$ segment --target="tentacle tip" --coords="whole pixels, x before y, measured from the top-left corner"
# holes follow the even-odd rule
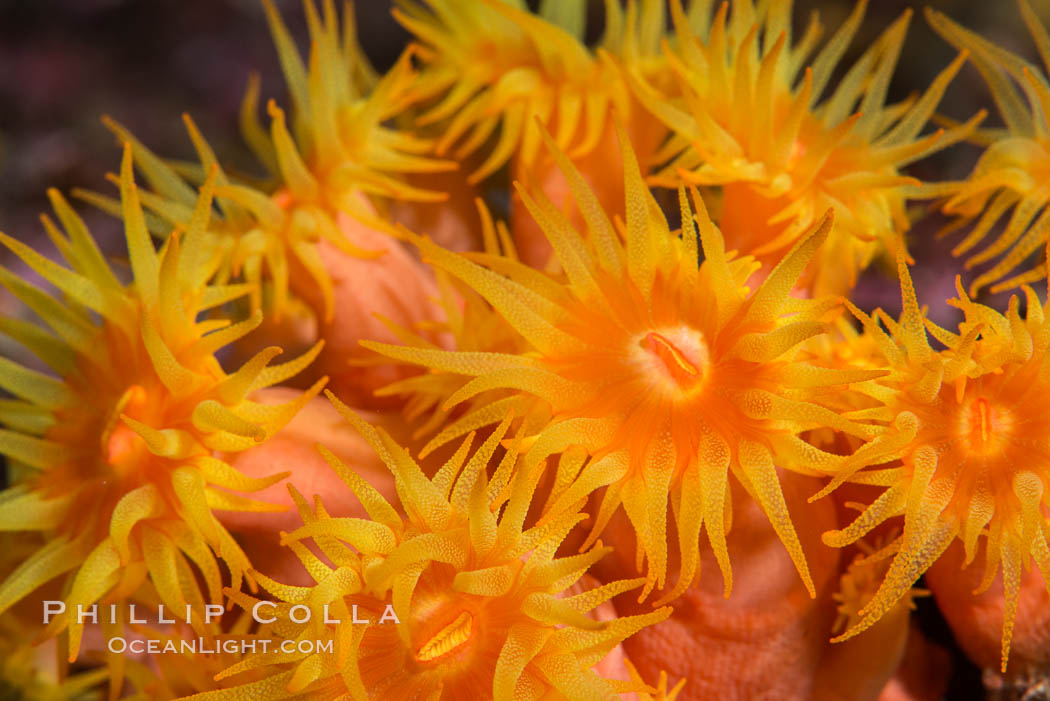
[[[654,601],[652,605],[654,609],[660,608],[665,606],[676,599],[681,593],[675,590]]]
[[[656,583],[655,579],[647,578],[644,586],[637,600],[638,604],[644,603],[655,587]]]

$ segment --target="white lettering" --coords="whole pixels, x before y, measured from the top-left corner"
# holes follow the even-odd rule
[[[400,624],[400,621],[394,610],[393,606],[390,604],[386,604],[384,612],[381,617],[379,623],[384,623],[388,621],[392,621],[395,623]]]
[[[107,649],[114,654],[152,655],[165,654],[193,654],[210,655],[220,653],[248,655],[257,653],[268,654],[274,644],[282,653],[290,654],[309,655],[322,653],[335,654],[334,640],[303,639],[278,641],[266,638],[247,639],[233,638],[218,638],[206,640],[201,638],[173,640],[126,638],[117,636],[106,640]]]
[[[44,604],[43,615],[43,623],[46,624],[50,623],[52,616],[63,614],[66,610],[66,605],[64,601],[50,600],[46,600],[42,603]]]
[[[83,625],[85,618],[89,618],[91,623],[96,624],[98,623],[98,616],[97,605],[92,604],[86,614],[83,605],[79,604],[77,606],[77,623]]]
[[[212,622],[213,618],[221,616],[225,610],[223,606],[218,604],[205,604],[205,624],[209,624]]]
[[[292,622],[299,624],[309,622],[311,618],[311,612],[308,606],[302,604],[298,604],[291,607],[289,611],[289,617]],[[296,611],[298,610],[305,611],[305,617],[301,619],[296,617]]]
[[[135,604],[129,604],[129,623],[136,624],[145,624],[148,622],[144,619],[136,619],[135,614]]]
[[[260,616],[260,610],[262,606],[269,606],[276,609],[276,603],[265,601],[257,601],[252,608],[252,617],[255,622],[262,624],[268,624],[273,623],[277,620],[275,615],[265,619]]]

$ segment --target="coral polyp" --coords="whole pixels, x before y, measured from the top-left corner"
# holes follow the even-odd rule
[[[902,235],[910,227],[905,205],[921,183],[903,172],[904,166],[966,137],[981,116],[950,130],[919,136],[949,83],[962,65],[962,55],[941,73],[922,96],[896,104],[886,104],[887,90],[905,37],[910,11],[889,27],[846,72],[844,79],[828,92],[831,76],[861,23],[867,3],[859,1],[846,21],[811,60],[821,29],[815,15],[797,43],[792,37],[790,0],[755,5],[750,1],[721,3],[705,34],[696,34],[679,1],[671,3],[678,45],[667,61],[679,80],[677,94],[663,95],[641,78],[633,81],[642,103],[675,133],[655,159],[667,163],[652,178],[659,184],[672,187],[682,181],[718,187],[721,194],[720,226],[730,248],[774,262],[832,207],[836,224],[802,284],[816,294],[845,293],[855,286],[858,274],[881,252],[894,253],[904,245]]]
[[[892,547],[876,550],[864,542],[859,541],[861,553],[856,556],[840,579],[840,588],[833,596],[837,604],[837,616],[833,629],[840,632],[859,623],[862,617],[860,613],[876,594],[887,573],[894,550]],[[898,611],[906,616],[906,612],[915,608],[914,599],[930,593],[920,589],[911,589],[905,596],[898,600]]]
[[[499,460],[494,459],[511,423],[508,419],[471,454],[471,435],[431,480],[386,432],[368,425],[329,393],[334,405],[383,458],[394,475],[404,517],[364,480],[321,446],[322,454],[366,508],[372,520],[330,518],[319,500],[312,508],[296,494],[305,525],[282,538],[296,553],[317,583],[314,587],[288,587],[260,575],[260,584],[279,600],[266,610],[274,612],[276,634],[291,640],[326,639],[336,641],[336,656],[296,653],[249,658],[219,675],[223,678],[262,664],[276,673],[246,687],[210,692],[191,697],[200,701],[244,698],[246,693],[264,699],[315,697],[461,699],[472,695],[492,699],[538,698],[546,694],[578,700],[615,698],[618,691],[656,691],[639,682],[619,684],[602,679],[590,669],[626,636],[666,618],[670,608],[604,622],[588,616],[588,612],[617,594],[642,585],[642,580],[621,580],[569,595],[566,591],[609,549],[597,546],[578,556],[556,557],[556,551],[569,530],[585,516],[574,510],[543,526],[522,526],[540,473],[515,470],[520,432]],[[287,624],[292,606],[307,607],[313,614],[308,623]],[[248,611],[261,601],[233,591],[231,597]],[[304,545],[312,541],[332,565],[326,564]]]
[[[552,132],[558,145],[574,158],[589,154],[601,145],[609,129],[608,115],[613,107],[625,118],[632,113],[632,97],[614,65],[598,56],[583,43],[587,11],[586,3],[575,0],[542,4],[538,16],[517,1],[468,0],[464,2],[400,0],[394,16],[414,35],[425,67],[417,88],[419,101],[433,103],[420,117],[420,124],[448,123],[437,143],[439,153],[453,152],[460,161],[483,147],[492,134],[499,133],[495,145],[483,152],[485,158],[470,176],[471,182],[485,179],[511,160],[516,177],[526,177],[542,152],[538,123]],[[606,3],[608,14],[602,48],[614,55],[623,55],[633,64],[655,53],[664,20],[663,4],[645,0],[624,12],[617,3]]]
[[[870,431],[809,399],[820,387],[844,385],[881,375],[882,371],[822,369],[795,359],[798,344],[826,330],[825,317],[836,309],[837,299],[796,299],[788,293],[831,229],[830,214],[802,240],[752,293],[744,283],[756,267],[750,259],[730,259],[721,236],[702,210],[696,214],[705,262],[697,268],[699,250],[684,190],[680,192],[685,234],[675,237],[645,187],[630,147],[620,136],[627,197],[626,241],[622,241],[567,158],[550,145],[588,222],[587,237],[576,231],[542,194],[521,195],[549,239],[566,276],[537,279],[505,261],[497,273],[418,238],[415,242],[429,261],[472,286],[516,329],[531,351],[519,354],[425,350],[378,344],[365,345],[402,360],[473,378],[447,399],[446,407],[498,387],[541,398],[553,419],[529,439],[525,468],[572,447],[584,448],[591,460],[562,460],[546,509],[549,516],[598,488],[607,487],[590,538],[594,539],[622,504],[638,535],[638,567],[648,560],[646,590],[665,586],[668,562],[667,507],[673,503],[680,538],[681,576],[666,598],[682,593],[696,575],[699,530],[704,523],[724,576],[727,595],[732,585],[725,539],[727,478],[731,471],[760,503],[812,592],[808,569],[778,483],[774,464],[813,473],[821,465],[830,470],[837,459],[806,446],[797,435],[822,426],[868,438]]]
[[[1006,126],[1005,133],[984,135],[985,150],[969,177],[949,187],[943,209],[946,214],[955,215],[955,220],[945,233],[963,227],[969,228],[966,235],[952,250],[954,256],[967,256],[966,269],[994,261],[994,265],[980,273],[969,286],[969,294],[976,295],[984,286],[992,285],[995,291],[1037,281],[1047,276],[1044,262],[1009,279],[1002,280],[1044,246],[1048,238],[1046,231],[1050,220],[1044,209],[1050,200],[1043,185],[1050,170],[1050,85],[1046,76],[1050,66],[1050,34],[1026,0],[1017,0],[1022,16],[1038,48],[1045,66],[1043,70],[1019,56],[999,47],[931,8],[926,10],[930,25],[950,43],[971,53],[971,59],[988,83],[998,110]],[[981,242],[988,242],[981,251],[973,251]],[[1000,231],[993,233],[1004,218],[1005,222]]]
[[[868,417],[894,423],[892,430],[856,453],[853,467],[886,464],[884,469],[856,472],[848,465],[835,481],[851,478],[889,487],[854,522],[842,530],[825,534],[825,543],[840,546],[850,543],[889,517],[904,514],[904,526],[892,564],[880,588],[841,639],[852,637],[877,621],[956,538],[963,541],[968,565],[976,555],[979,537],[986,537],[984,575],[980,590],[988,589],[1001,571],[1006,603],[1002,639],[1002,671],[1006,671],[1015,619],[1021,572],[1034,559],[1045,574],[1050,566],[1050,550],[1047,545],[1050,523],[1045,514],[1045,486],[1050,477],[1044,447],[1050,436],[1050,426],[1041,408],[1049,380],[1050,308],[1040,302],[1033,289],[1026,287],[1027,314],[1022,318],[1017,297],[1013,297],[1005,315],[969,299],[958,282],[959,297],[951,302],[966,314],[957,334],[930,323],[920,311],[906,266],[900,262],[904,311],[899,323],[890,322],[885,331],[864,312],[854,311],[877,340],[892,374],[871,384],[870,393],[885,405],[865,412]],[[940,353],[931,349],[926,330],[947,347]]]
[[[270,508],[227,490],[253,491],[284,477],[283,473],[256,480],[234,471],[219,455],[255,446],[279,429],[323,384],[323,380],[286,405],[262,406],[247,398],[251,391],[287,380],[311,362],[319,349],[281,365],[269,365],[281,349],[269,347],[234,373],[223,372],[214,353],[257,327],[260,316],[235,324],[219,319],[197,319],[200,314],[249,293],[246,285],[208,285],[218,262],[202,244],[211,202],[212,180],[207,182],[198,201],[191,227],[156,252],[148,235],[132,174],[131,149],[126,147],[121,172],[122,208],[134,282],[124,286],[103,258],[83,222],[56,190],[49,193],[65,234],[45,218],[48,232],[70,268],[61,267],[13,238],[0,234],[0,241],[64,295],[66,303],[0,268],[0,282],[45,321],[49,329],[6,318],[2,329],[33,352],[59,376],[44,375],[4,359],[0,362],[0,385],[18,399],[6,402],[0,449],[15,469],[13,484],[0,495],[3,530],[43,532],[48,540],[0,584],[0,611],[4,611],[47,582],[67,572],[67,613],[52,621],[49,634],[70,627],[70,658],[77,657],[83,625],[72,613],[105,597],[116,601],[133,594],[148,580],[161,601],[174,610],[194,609],[199,615],[205,602],[221,602],[220,558],[239,587],[251,564],[234,539],[216,519],[211,509],[262,510]]]
[[[384,253],[354,238],[346,221],[353,220],[387,232],[393,228],[376,210],[389,200],[434,202],[445,199],[445,194],[413,187],[402,177],[408,173],[430,173],[451,170],[456,164],[431,157],[432,142],[386,126],[411,101],[408,92],[416,81],[408,54],[382,78],[375,79],[361,52],[351,14],[341,32],[333,1],[327,0],[321,17],[311,2],[305,3],[311,42],[309,65],[305,64],[274,5],[264,3],[292,101],[291,117],[272,100],[268,102],[269,134],[258,121],[259,83],[252,79],[240,113],[243,138],[272,176],[262,183],[227,174],[208,142],[187,115],[183,118],[200,162],[201,176],[218,167],[214,194],[219,216],[212,217],[206,243],[223,252],[222,279],[242,279],[256,285],[251,294],[252,310],[259,310],[266,292],[277,320],[287,311],[290,291],[319,299],[316,315],[329,322],[334,314],[333,282],[324,262],[325,244],[352,257],[375,258]],[[142,193],[142,202],[166,227],[187,225],[196,197],[195,192],[174,167],[151,152],[120,124],[106,117],[106,124],[122,142],[132,142],[138,167],[154,191]],[[116,201],[88,192],[77,192],[80,196],[115,213],[118,209]]]
[[[470,179],[480,180],[504,165],[519,148],[526,163],[532,160],[540,144],[531,116],[533,112],[549,116],[555,108],[554,85],[569,79],[585,81],[596,76],[597,64],[588,51],[568,30],[509,4],[471,0],[457,13],[453,4],[439,0],[422,3],[401,3],[394,16],[422,43],[421,57],[428,63],[427,78],[420,86],[423,100],[441,97],[438,103],[420,117],[423,124],[452,118],[439,146],[446,150],[465,136],[458,155],[466,155],[477,148],[498,128],[499,142]],[[607,109],[605,98],[590,104],[590,124],[604,121]],[[578,114],[583,114],[583,84],[576,87]],[[566,134],[572,135],[575,125],[567,122]]]

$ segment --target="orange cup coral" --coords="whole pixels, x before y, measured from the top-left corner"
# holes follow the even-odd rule
[[[573,510],[544,526],[522,527],[539,473],[516,469],[519,434],[489,477],[487,471],[510,425],[509,418],[468,458],[472,436],[431,480],[388,434],[367,424],[329,393],[336,408],[374,448],[393,473],[404,516],[324,447],[318,449],[364,506],[371,519],[329,517],[319,499],[312,509],[296,494],[304,525],[284,538],[316,580],[316,587],[288,587],[261,575],[258,581],[279,601],[265,610],[275,612],[274,634],[289,640],[333,640],[335,655],[295,652],[250,657],[220,674],[221,678],[263,665],[274,673],[249,685],[192,696],[199,701],[252,698],[270,699],[337,696],[355,699],[424,697],[436,699],[541,697],[544,693],[582,701],[614,697],[617,690],[651,690],[642,683],[609,683],[590,670],[610,649],[642,627],[665,619],[669,608],[600,623],[586,613],[619,593],[641,585],[642,580],[623,580],[564,597],[559,595],[610,549],[597,547],[577,556],[555,557],[563,537],[584,516]],[[259,606],[261,600],[230,590],[231,597],[247,610]],[[308,622],[294,623],[293,606],[313,613]],[[303,543],[313,542],[331,565],[315,556]]]
[[[427,106],[417,121],[420,126],[445,125],[437,142],[438,154],[453,153],[460,162],[475,154],[481,161],[467,181],[481,182],[509,163],[512,179],[543,189],[564,212],[573,210],[573,200],[556,165],[542,152],[540,128],[549,130],[558,146],[581,168],[607,211],[617,212],[623,201],[622,180],[609,113],[614,108],[632,133],[632,143],[642,159],[647,159],[665,134],[665,127],[646,118],[623,78],[617,61],[649,74],[658,55],[666,18],[663,0],[644,0],[622,9],[619,3],[606,3],[606,26],[597,53],[584,43],[587,13],[586,2],[571,0],[542,4],[537,15],[528,11],[523,3],[484,0],[404,2],[393,14],[414,35],[424,68],[416,90],[419,102]],[[541,269],[551,256],[550,246],[518,197],[512,197],[512,228],[522,261]]]
[[[405,108],[415,76],[408,54],[378,82],[363,59],[350,13],[341,35],[334,4],[328,0],[320,17],[311,1],[304,4],[312,42],[309,67],[305,66],[285,25],[271,3],[263,1],[293,104],[290,121],[273,100],[266,107],[272,121],[269,136],[257,120],[258,80],[251,81],[242,108],[241,123],[244,139],[271,175],[271,181],[260,185],[227,174],[210,146],[187,115],[183,118],[200,162],[199,178],[217,167],[214,195],[219,215],[211,218],[205,243],[223,252],[219,279],[241,278],[256,285],[250,296],[252,311],[261,310],[264,293],[270,300],[271,312],[278,320],[287,309],[290,287],[317,291],[310,303],[318,318],[330,323],[335,312],[333,283],[322,242],[347,255],[370,259],[384,254],[368,242],[360,241],[340,218],[349,218],[372,229],[394,228],[375,209],[386,198],[442,202],[446,194],[414,188],[398,177],[405,173],[431,173],[455,168],[453,163],[422,155],[432,149],[430,142],[384,126],[387,120]],[[157,157],[114,120],[103,119],[122,142],[132,143],[138,167],[154,191],[141,194],[144,206],[170,226],[186,226],[197,195],[176,168]],[[119,213],[118,203],[103,196],[78,190],[78,195],[108,210]]]
[[[626,242],[622,242],[573,165],[550,143],[589,226],[586,239],[542,196],[522,196],[547,235],[566,276],[548,278],[506,260],[494,271],[416,238],[426,259],[472,286],[513,326],[532,350],[522,354],[444,351],[365,344],[394,358],[473,378],[446,400],[447,407],[491,389],[511,389],[540,398],[554,418],[529,440],[525,469],[575,445],[591,454],[591,461],[564,461],[546,508],[550,515],[601,487],[607,487],[589,541],[593,541],[622,503],[638,534],[638,568],[648,559],[646,593],[667,581],[667,503],[673,504],[683,559],[680,578],[664,599],[669,601],[687,588],[696,574],[697,538],[704,522],[730,592],[731,576],[724,535],[728,473],[732,472],[763,507],[812,592],[809,573],[778,484],[774,462],[811,473],[823,462],[830,471],[836,459],[800,441],[798,433],[823,426],[869,438],[871,431],[810,400],[814,388],[840,386],[881,375],[882,371],[825,369],[795,360],[795,346],[826,329],[821,319],[838,305],[835,299],[806,300],[789,297],[789,291],[829,231],[830,216],[791,251],[753,294],[742,285],[754,268],[749,259],[729,259],[720,234],[702,210],[697,214],[705,261],[697,268],[699,250],[693,233],[675,237],[643,184],[633,153],[620,132],[627,198]],[[693,215],[681,191],[682,217],[690,228]]]
[[[952,249],[952,255],[965,256],[984,240],[992,239],[983,250],[969,255],[965,265],[967,269],[998,259],[994,264],[975,278],[968,291],[975,296],[983,287],[994,283],[993,292],[1046,278],[1045,262],[1010,279],[1001,280],[1047,243],[1050,217],[1044,209],[1050,199],[1043,186],[1050,171],[1050,90],[1045,71],[960,26],[932,8],[927,8],[927,18],[933,29],[955,46],[970,53],[972,61],[988,83],[995,103],[1006,126],[1005,133],[981,135],[985,150],[966,181],[947,184],[941,190],[949,196],[942,209],[957,219],[941,233],[948,233],[961,227],[971,227],[964,239]],[[1050,71],[1050,35],[1026,0],[1017,0],[1021,14],[1038,48],[1046,67]],[[1006,224],[996,236],[992,233],[998,222],[1009,214]]]
[[[241,549],[214,517],[212,509],[255,510],[270,508],[226,490],[256,490],[284,477],[284,473],[251,480],[212,455],[214,451],[238,452],[266,440],[323,386],[323,380],[284,404],[263,407],[245,398],[249,391],[285,381],[309,364],[321,348],[282,365],[268,366],[281,349],[267,348],[233,374],[224,372],[213,354],[258,326],[261,316],[233,325],[227,319],[197,319],[201,313],[249,293],[248,285],[207,285],[218,264],[202,244],[212,200],[213,179],[205,184],[185,236],[173,235],[159,254],[150,242],[132,175],[131,148],[126,146],[121,171],[123,218],[134,280],[130,286],[118,282],[83,223],[57,191],[49,194],[69,238],[44,218],[49,234],[71,268],[57,265],[16,240],[0,234],[0,240],[69,299],[67,305],[0,268],[0,282],[42,318],[52,331],[29,325],[8,325],[9,330],[62,378],[58,380],[0,359],[0,385],[20,399],[5,406],[5,424],[13,428],[0,430],[0,452],[25,471],[0,497],[2,529],[45,532],[49,540],[0,584],[0,612],[55,577],[70,571],[66,612],[52,621],[49,634],[70,627],[69,657],[76,658],[83,626],[75,612],[105,597],[114,601],[131,595],[148,580],[164,604],[180,612],[191,606],[200,615],[204,601],[221,602],[221,579],[216,556],[224,562],[238,587],[250,564]],[[195,568],[208,592],[201,594]]]
[[[411,42],[387,70],[375,71],[358,42],[355,7],[305,0],[301,28],[261,1],[290,98],[259,121],[260,79],[251,78],[239,112],[240,133],[266,175],[248,176],[185,116],[193,162],[161,159],[109,117],[103,120],[124,147],[115,196],[73,191],[124,224],[118,251],[98,243],[62,196],[49,192],[60,226],[43,217],[58,258],[49,259],[28,239],[1,235],[1,285],[29,311],[0,298],[0,332],[21,346],[0,356],[0,533],[0,685],[40,701],[78,694],[135,699],[545,699],[797,698],[859,701],[937,697],[950,665],[1008,689],[1049,683],[1050,557],[1050,303],[1031,287],[998,309],[976,292],[1043,280],[1048,268],[1036,259],[1050,232],[1050,88],[1045,69],[930,10],[929,24],[961,53],[931,66],[928,83],[898,102],[893,93],[912,13],[867,36],[861,28],[869,3],[856,2],[826,42],[816,15],[796,33],[793,0],[606,0],[601,37],[588,0],[397,0],[394,15]],[[969,234],[954,250],[980,271],[969,295],[947,275],[917,295],[908,266],[930,254],[916,202],[932,201]],[[934,113],[967,60],[981,73],[1006,128],[977,131],[984,110],[965,121]],[[918,161],[966,138],[985,149],[967,178],[936,170],[953,159]],[[896,260],[903,314],[867,311],[897,291],[860,272],[880,256]],[[1018,3],[1036,48],[1050,67],[1050,33],[1027,0]],[[964,318],[957,330],[917,301],[949,298]],[[939,610],[959,645],[922,635]],[[921,576],[934,595],[911,611]],[[891,540],[872,554],[858,540]],[[296,359],[272,366],[282,348]]]
[[[648,679],[665,669],[671,678],[686,680],[679,697],[683,701],[698,701],[715,698],[731,701],[758,698],[811,699],[818,691],[834,613],[829,603],[835,587],[840,553],[820,546],[820,533],[836,520],[833,505],[828,501],[810,506],[798,523],[799,540],[809,555],[817,598],[812,598],[762,509],[740,484],[729,484],[727,496],[732,505],[732,529],[725,535],[734,560],[734,587],[731,598],[725,598],[719,582],[703,578],[672,603],[672,614],[665,622],[644,629],[623,643],[628,657]],[[619,544],[615,552],[595,565],[602,577],[618,576],[632,568],[630,525],[618,516],[611,523],[607,541]],[[786,472],[780,482],[788,506],[796,514],[818,483],[818,479]],[[614,601],[620,614],[644,610],[645,606],[627,594]],[[715,554],[706,549],[699,554],[703,569],[717,567]]]
[[[1044,574],[1050,566],[1050,550],[1047,545],[1050,522],[1045,513],[1044,482],[1050,480],[1041,442],[1050,430],[1042,407],[1050,378],[1050,307],[1041,304],[1033,289],[1026,287],[1027,316],[1022,319],[1014,296],[1005,315],[969,299],[958,282],[959,299],[953,301],[966,315],[957,335],[926,321],[919,307],[904,259],[899,261],[904,309],[899,324],[882,315],[888,334],[871,317],[853,308],[868,333],[875,337],[893,374],[866,387],[884,406],[862,412],[866,417],[892,423],[894,429],[858,450],[824,492],[848,478],[888,487],[849,527],[825,534],[825,542],[838,547],[852,542],[886,519],[904,513],[904,531],[896,545],[898,551],[877,594],[860,610],[860,618],[840,639],[852,637],[881,618],[957,537],[965,545],[966,565],[974,558],[978,537],[987,536],[984,577],[979,589],[987,589],[1002,570],[1006,603],[1003,626],[1001,665],[1006,669],[1016,613],[1021,571],[1034,556]],[[947,348],[937,353],[928,345],[927,330]],[[856,472],[865,465],[888,464],[884,469]]]
[[[886,96],[911,14],[907,12],[867,49],[828,96],[823,97],[837,65],[861,23],[867,3],[862,0],[806,68],[821,31],[815,15],[800,40],[792,42],[790,0],[755,4],[750,1],[722,3],[705,33],[696,33],[679,0],[671,6],[679,46],[667,59],[678,78],[681,97],[662,95],[639,76],[633,82],[643,105],[675,132],[656,159],[668,163],[653,178],[660,185],[674,186],[680,182],[719,186],[722,193],[719,223],[730,247],[768,262],[799,241],[830,206],[835,212],[835,225],[802,284],[817,295],[847,293],[856,283],[858,275],[880,251],[899,252],[909,223],[904,204],[921,182],[900,172],[904,166],[966,137],[983,115],[949,131],[918,137],[951,79],[963,64],[963,55],[943,71],[920,98],[886,106]]]

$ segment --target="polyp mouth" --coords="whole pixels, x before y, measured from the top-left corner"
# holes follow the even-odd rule
[[[969,437],[970,451],[984,455],[999,451],[1009,435],[1014,424],[1014,418],[1011,412],[982,395],[970,401],[964,412],[962,430]]]
[[[683,390],[688,390],[694,387],[703,379],[709,360],[708,348],[699,331],[686,327],[659,332],[653,331],[645,334],[638,342],[639,347],[644,350],[651,368],[662,374]]]
[[[473,617],[468,611],[462,611],[456,619],[442,629],[419,648],[416,654],[417,660],[421,662],[429,662],[449,653],[467,643],[471,638],[473,627]]]

